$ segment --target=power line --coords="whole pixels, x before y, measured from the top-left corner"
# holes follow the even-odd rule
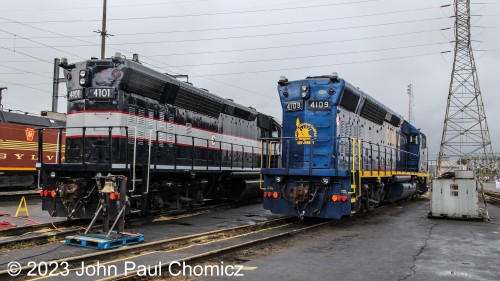
[[[26,37],[21,36],[7,31],[3,30],[0,29],[0,32],[2,32],[13,35],[14,36],[18,37],[31,42],[44,46],[44,47],[53,49],[60,52],[78,57],[83,58],[83,57],[76,55],[75,54],[64,51],[52,46],[50,46],[46,44],[30,39]]]
[[[228,15],[250,13],[271,12],[275,12],[287,10],[292,10],[305,9],[326,7],[333,6],[343,5],[347,5],[370,2],[377,2],[382,0],[360,0],[360,1],[333,3],[318,5],[291,7],[278,8],[266,9],[244,10],[239,10],[216,12],[203,13],[187,14],[182,14],[163,16],[134,17],[122,18],[106,19],[109,21],[121,21],[140,20],[163,19],[177,18],[194,17],[207,16],[224,15]],[[56,20],[34,21],[28,21],[22,22],[28,24],[37,24],[70,23],[87,22],[91,22],[102,21],[99,19],[75,19],[71,20]]]
[[[292,35],[308,33],[327,32],[337,30],[345,30],[370,27],[375,27],[399,24],[405,23],[409,23],[438,20],[445,19],[448,18],[440,17],[436,18],[413,20],[396,22],[365,25],[346,27],[336,27],[332,28],[311,30],[295,31],[284,33],[282,32],[248,35],[233,36],[221,37],[203,38],[174,40],[166,40],[134,42],[111,43],[107,45],[114,45],[112,46],[121,45],[137,45],[150,44],[171,43],[194,42],[205,41],[234,39],[251,38],[261,37],[278,36]],[[72,45],[56,46],[62,48],[93,47],[99,44],[93,44],[91,45]],[[22,49],[34,49],[41,48],[43,47],[25,46],[19,46],[15,48]]]
[[[27,71],[25,70],[12,67],[3,65],[0,65],[0,67],[1,67],[17,71],[19,71],[23,73],[31,74],[42,77],[47,78],[52,78],[52,77],[44,75],[41,75],[40,72],[35,72]]]
[[[415,45],[395,47],[387,48],[375,49],[360,51],[355,51],[335,53],[327,53],[311,55],[303,56],[299,56],[279,58],[264,59],[256,60],[238,61],[220,62],[216,62],[199,64],[179,65],[174,67],[189,67],[198,66],[215,65],[236,64],[234,63],[242,64],[247,63],[264,62],[286,60],[297,59],[310,58],[331,56],[352,54],[356,54],[363,53],[384,51],[393,50],[398,50],[402,49],[422,47],[442,45],[445,44],[449,44],[449,42],[443,42],[439,43],[435,43]]]
[[[289,68],[273,69],[253,71],[234,72],[230,73],[209,74],[205,75],[195,76],[193,77],[206,77],[219,76],[236,75],[251,74],[255,74],[271,72],[275,72],[287,70],[294,70],[312,68],[327,67],[343,65],[348,65],[352,64],[365,63],[394,60],[410,58],[441,54],[438,52],[432,52],[430,53],[426,53],[413,55],[409,55],[396,57],[369,60],[359,61],[353,61],[349,62],[339,63],[320,65],[312,65]]]
[[[185,1],[167,2],[145,3],[138,4],[118,5],[108,5],[108,7],[122,8],[131,7],[157,6],[160,5],[182,4],[186,4],[196,2],[208,2],[205,0],[193,0],[191,1]],[[88,7],[65,8],[40,9],[36,9],[36,11],[64,11],[72,10],[95,9],[102,9],[102,7],[96,6],[86,6]],[[32,9],[18,9],[14,10],[4,10],[1,12],[16,12],[35,11]],[[256,7],[262,7],[282,5],[282,4],[283,3],[269,5],[265,5],[253,6]],[[289,2],[285,2],[284,4],[302,3],[305,1],[301,0],[302,1]],[[307,2],[315,2],[319,0],[310,0]]]
[[[349,16],[328,18],[309,20],[293,21],[273,23],[262,24],[241,26],[210,28],[203,29],[181,30],[164,31],[148,32],[124,33],[113,34],[116,36],[124,36],[147,35],[170,34],[173,33],[201,32],[212,31],[230,30],[263,27],[276,26],[294,24],[298,24],[318,22],[345,20],[345,19],[364,18],[374,16],[394,14],[411,12],[428,10],[432,9],[436,9],[439,7],[425,7],[427,8],[410,9],[394,11],[387,12],[366,14],[353,16]],[[66,38],[64,37],[57,37],[53,36],[51,37],[31,37],[31,39],[49,39]],[[71,36],[75,38],[80,38],[95,37],[94,35],[89,35],[85,36]],[[12,39],[10,38],[0,38],[1,39]]]
[[[187,55],[208,54],[219,53],[234,52],[253,51],[257,50],[278,49],[306,46],[315,45],[323,45],[333,43],[347,42],[365,40],[384,38],[394,37],[408,35],[427,33],[441,31],[439,30],[423,30],[425,31],[408,32],[400,33],[385,35],[380,35],[368,37],[364,37],[351,39],[339,40],[333,40],[314,42],[309,43],[293,44],[281,45],[275,46],[261,47],[238,49],[225,50],[207,51],[198,52],[180,53],[175,53],[156,55],[149,55],[149,57],[161,57],[180,56]]]
[[[43,92],[51,93],[53,92],[42,89],[37,88],[29,86],[28,85],[15,83],[3,80],[0,80],[0,82],[4,83],[8,85],[14,85],[18,86],[32,89]]]
[[[17,51],[1,46],[0,45],[0,49],[6,50],[12,52],[26,56],[37,60],[42,62],[51,63],[48,61],[34,56],[21,52]]]

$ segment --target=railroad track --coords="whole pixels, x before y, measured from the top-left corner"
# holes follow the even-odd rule
[[[28,226],[16,227],[0,230],[0,251],[8,250],[13,247],[20,249],[48,243],[49,242],[56,242],[65,237],[71,235],[81,232],[88,226],[89,220],[75,219],[74,220],[54,222],[50,223],[36,224]],[[233,202],[212,205],[187,211],[175,211],[167,212],[153,216],[147,217],[134,217],[126,221],[127,225],[136,227],[137,226],[167,219],[174,220],[188,216],[192,216],[215,211],[233,208],[255,203],[253,200],[246,202],[240,202],[237,204]],[[97,225],[92,229],[99,229],[103,225]]]
[[[185,257],[175,260],[179,262],[194,263],[209,259],[278,238],[284,237],[332,223],[333,221],[300,222],[297,218],[286,217],[240,226],[222,229],[179,237],[166,239],[105,251],[101,251],[79,256],[75,256],[46,262],[56,264],[67,263],[71,273],[64,278],[70,278],[80,270],[82,263],[89,265],[96,261],[100,264],[118,264],[125,260],[130,262],[135,260],[139,262],[144,257],[151,258],[153,264],[158,264],[159,259],[154,256],[162,253]],[[121,275],[104,277],[104,280],[130,280],[140,276],[140,270],[128,272]],[[9,278],[8,271],[0,271],[0,279]],[[31,266],[23,266],[20,274],[30,271]],[[17,279],[25,279],[26,276],[19,275]],[[164,266],[169,266],[169,260],[164,262]],[[65,274],[64,270],[55,274]],[[190,255],[194,252],[200,252],[194,255]],[[220,244],[227,245],[219,248]]]
[[[294,217],[286,217],[234,227],[220,229],[188,235],[169,238],[141,244],[109,250],[93,252],[89,254],[71,256],[55,260],[44,260],[45,264],[66,264],[69,271],[58,269],[52,272],[57,276],[32,276],[28,278],[25,274],[33,268],[25,263],[21,268],[21,274],[14,278],[9,276],[7,270],[0,271],[0,280],[36,280],[60,280],[80,276],[76,273],[82,271],[82,267],[115,266],[119,271],[115,274],[104,276],[100,275],[101,280],[144,280],[144,270],[140,269],[124,272],[124,262],[154,267],[161,267],[163,273],[169,272],[166,268],[184,263],[189,265],[196,264],[212,260],[230,253],[236,253],[248,248],[292,236],[296,234],[329,225],[345,222],[367,214],[372,214],[372,212],[358,214],[344,220],[311,220],[301,221]],[[82,278],[86,280],[98,280],[95,276],[91,278]],[[386,209],[387,205],[376,209],[379,210]]]
[[[493,204],[500,205],[500,192],[491,190],[484,189],[484,192],[485,198],[488,203]]]
[[[27,198],[33,198],[38,196],[39,197],[40,195],[39,191],[33,190],[21,191],[23,190],[19,191],[14,191],[0,192],[0,201],[15,201],[20,200],[23,196]]]

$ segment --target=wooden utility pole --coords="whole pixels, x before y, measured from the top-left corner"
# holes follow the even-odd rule
[[[102,21],[101,40],[101,59],[104,59],[105,57],[105,41],[107,36],[106,25],[106,11],[107,1],[105,0],[103,0],[103,17]]]

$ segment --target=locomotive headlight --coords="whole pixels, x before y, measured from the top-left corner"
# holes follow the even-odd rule
[[[303,99],[307,99],[309,96],[309,91],[307,90],[309,90],[307,85],[302,85],[301,88],[301,98]]]
[[[276,184],[277,183],[281,183],[282,181],[282,177],[280,176],[276,176],[275,179]]]
[[[51,178],[55,178],[56,177],[56,173],[55,172],[51,172],[50,175]]]
[[[79,84],[82,86],[87,86],[90,84],[91,78],[91,71],[88,69],[83,69],[79,71],[79,75],[80,79],[79,80]]]
[[[329,184],[330,180],[330,178],[328,177],[325,177],[321,178],[321,180],[322,184],[326,185]]]

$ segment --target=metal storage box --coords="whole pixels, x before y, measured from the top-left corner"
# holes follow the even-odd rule
[[[478,203],[478,185],[475,179],[472,171],[455,171],[455,178],[440,178],[432,180],[431,189],[431,211],[429,215],[433,217],[466,218],[481,218],[480,215]]]

